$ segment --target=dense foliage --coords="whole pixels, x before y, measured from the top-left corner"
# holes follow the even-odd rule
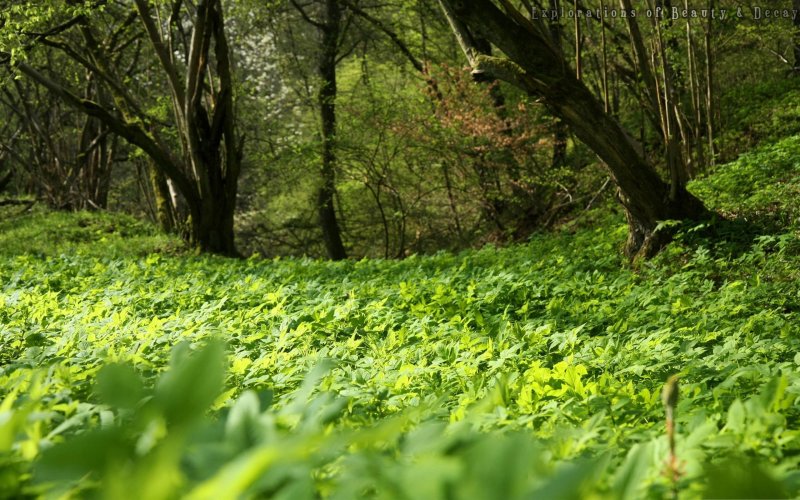
[[[604,209],[588,213],[590,219],[517,247],[409,258],[402,261],[366,260],[335,263],[288,259],[236,261],[188,254],[174,241],[150,235],[140,223],[109,217],[5,214],[1,276],[0,443],[3,497],[63,492],[108,496],[223,498],[264,493],[282,498],[375,496],[382,498],[515,498],[538,493],[548,498],[664,496],[677,487],[681,497],[794,495],[800,492],[798,419],[800,342],[798,338],[800,243],[792,224],[777,232],[720,221],[705,227],[684,227],[678,241],[656,260],[627,268],[617,252],[626,231],[619,218]],[[756,180],[748,213],[766,213],[774,198],[796,208],[796,197],[781,197],[789,180],[796,186],[796,159],[768,173],[798,142],[791,139],[756,151],[692,186],[697,192],[716,192],[720,209],[741,175]],[[671,477],[660,388],[671,373],[680,373],[681,396],[677,408],[677,475]],[[25,249],[11,243],[39,231],[38,246]],[[55,246],[57,235],[72,234],[72,246]],[[96,252],[100,240],[110,253]]]
[[[743,14],[721,17],[592,15],[543,18],[534,6],[638,10],[644,2],[456,0],[156,0],[0,0],[0,498],[465,498],[776,498],[800,495],[800,17],[754,18],[755,1],[737,2]]]
[[[6,0],[0,13],[0,193],[14,200],[30,196],[55,209],[110,209],[157,221],[166,232],[181,234],[206,251],[274,256],[332,256],[329,241],[341,241],[336,256],[389,258],[526,240],[534,231],[550,228],[615,192],[600,148],[558,109],[576,90],[551,95],[522,87],[507,75],[482,72],[461,50],[439,0],[325,0],[291,1],[209,0],[201,2],[127,0],[74,2]],[[640,163],[630,184],[618,169],[612,176],[623,192],[643,183],[642,171],[656,170],[643,202],[659,203],[665,197],[659,177],[680,193],[686,181],[760,144],[775,142],[797,130],[797,80],[800,26],[785,16],[755,19],[755,1],[739,2],[743,15],[648,18],[643,2],[588,0],[581,9],[618,13],[623,4],[640,11],[635,24],[617,15],[576,18],[568,2],[475,2],[500,6],[518,21],[526,15],[558,53],[560,77],[574,80],[597,109],[578,124],[603,114],[614,119],[589,130],[597,138],[619,123],[625,132],[605,144],[636,140],[635,155],[621,164]],[[506,45],[479,24],[469,27],[477,52],[517,64]],[[533,14],[546,5],[568,13],[550,21]],[[699,214],[680,214],[682,203],[656,218],[699,219]],[[191,41],[203,39],[206,56],[190,58]],[[206,5],[215,13],[212,24],[199,22]],[[194,99],[185,103],[186,87],[199,85]],[[526,68],[532,77],[547,68]]]

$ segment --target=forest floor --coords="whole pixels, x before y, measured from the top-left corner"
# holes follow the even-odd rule
[[[304,259],[236,260],[194,255],[146,225],[116,214],[20,212],[19,207],[6,208],[0,219],[0,497],[70,494],[82,496],[91,491],[114,498],[232,498],[256,494],[286,498],[351,498],[367,494],[380,498],[589,498],[796,496],[800,488],[800,137],[790,137],[756,149],[692,184],[691,189],[726,218],[700,226],[679,227],[677,239],[655,260],[629,265],[619,254],[625,238],[624,218],[612,206],[596,209],[554,232],[535,236],[528,244],[391,260],[328,262]],[[675,457],[671,457],[661,393],[666,378],[679,373],[680,396],[675,411]]]

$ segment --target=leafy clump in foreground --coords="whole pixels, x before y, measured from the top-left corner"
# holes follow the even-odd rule
[[[104,424],[45,450],[34,465],[38,491],[84,492],[95,490],[106,498],[172,498],[179,494],[187,498],[235,498],[265,495],[292,499],[315,498],[319,491],[332,498],[355,498],[368,493],[388,498],[573,498],[595,496],[632,497],[643,493],[648,469],[657,468],[662,442],[655,441],[635,446],[620,467],[611,467],[611,453],[568,460],[554,460],[548,442],[521,431],[480,433],[467,421],[449,425],[424,419],[425,410],[420,407],[359,429],[337,429],[331,426],[347,402],[327,392],[311,397],[315,386],[326,372],[323,365],[312,371],[282,409],[269,408],[269,395],[246,391],[217,420],[202,417],[222,388],[224,355],[220,343],[214,342],[187,358],[185,345],[177,349],[168,371],[160,377],[153,391],[146,391],[134,369],[124,365],[107,365],[98,374],[96,392],[109,407]],[[734,491],[783,497],[787,490],[758,463],[733,456],[712,463],[696,450],[686,455],[692,468],[699,467],[698,478],[707,478],[706,484],[688,486],[694,492],[713,496]],[[761,398],[748,401],[747,407],[758,412],[768,412],[778,396],[766,391]],[[697,442],[711,432],[704,426],[689,438]],[[757,488],[741,479],[758,479]]]
[[[370,260],[333,263],[304,260],[245,261],[183,255],[14,254],[0,260],[0,497],[72,490],[114,495],[120,485],[152,496],[202,495],[220,481],[247,494],[403,497],[540,495],[550,498],[573,495],[635,497],[669,495],[674,485],[666,473],[669,450],[660,395],[666,378],[680,372],[681,396],[675,409],[677,486],[681,497],[711,496],[722,487],[745,489],[743,469],[772,485],[771,495],[798,493],[800,365],[798,239],[792,230],[737,240],[735,248],[688,233],[656,260],[630,270],[618,258],[625,227],[607,218],[599,228],[535,237],[529,245],[392,261]],[[185,355],[215,336],[227,342],[224,364],[220,346]],[[84,457],[72,460],[73,469],[52,466],[60,457]],[[312,371],[327,359],[335,362],[325,372]],[[97,453],[75,453],[87,445]],[[190,368],[202,365],[202,378]]]

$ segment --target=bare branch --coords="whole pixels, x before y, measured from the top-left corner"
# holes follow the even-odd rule
[[[176,69],[172,61],[171,55],[151,15],[149,6],[147,0],[135,0],[138,11],[153,46],[162,66],[165,70],[169,79],[170,87],[176,99],[180,102],[185,102],[185,95]]]
[[[425,73],[424,65],[411,51],[399,36],[384,23],[378,19],[363,10],[350,0],[341,0],[344,5],[355,14],[369,22],[386,35],[398,48],[406,57],[418,72]]]
[[[291,0],[291,3],[300,14],[303,19],[308,23],[320,29],[324,29],[326,28],[325,24],[314,20],[309,16],[301,5],[295,0]]]
[[[108,110],[93,101],[80,98],[58,83],[54,81],[27,64],[20,62],[17,66],[21,72],[47,89],[67,104],[105,123],[114,133],[139,147],[154,160],[167,176],[176,183],[183,194],[188,198],[196,196],[192,184],[182,171],[178,163],[169,152],[169,149],[160,145],[158,141],[142,128],[141,123],[131,123],[111,114]]]

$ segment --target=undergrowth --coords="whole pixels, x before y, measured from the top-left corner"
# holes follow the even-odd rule
[[[619,255],[626,231],[621,219],[595,211],[592,226],[536,236],[526,245],[404,259],[327,262],[300,259],[234,260],[175,253],[178,245],[131,220],[106,214],[31,214],[0,223],[0,496],[62,495],[144,498],[270,496],[281,498],[522,498],[613,498],[730,496],[790,496],[800,494],[800,374],[800,280],[800,243],[796,231],[796,138],[791,138],[744,157],[691,187],[728,219],[681,229],[679,236],[658,258],[631,269]],[[661,388],[669,374],[680,376],[677,422],[676,477],[670,477]],[[774,199],[781,205],[767,223],[753,216],[770,212]],[[753,191],[734,194],[746,179]]]
[[[38,204],[32,203],[26,206],[0,206],[0,255],[7,257],[26,254],[44,257],[57,257],[63,254],[92,256],[110,258],[124,258],[142,256],[153,253],[181,253],[185,248],[177,238],[161,234],[153,226],[123,214],[103,212],[76,212],[50,211]]]

